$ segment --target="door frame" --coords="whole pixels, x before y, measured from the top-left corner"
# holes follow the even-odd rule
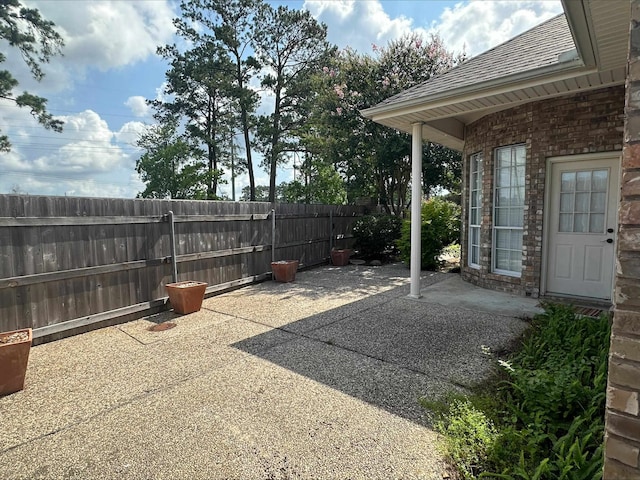
[[[547,280],[549,256],[550,218],[551,193],[552,169],[553,165],[563,163],[604,160],[617,158],[621,164],[622,151],[618,150],[596,153],[547,157],[546,162],[544,194],[543,219],[543,239],[541,265],[540,290],[540,296],[547,295]],[[616,187],[613,193],[612,199],[617,206],[620,202],[621,168],[618,168],[618,178],[615,179]],[[611,288],[611,302],[613,302],[614,295],[615,269],[616,255],[614,251],[612,266],[613,270]],[[616,213],[616,246],[615,248],[617,252],[617,233],[618,219]],[[578,298],[570,295],[566,295],[567,298]]]

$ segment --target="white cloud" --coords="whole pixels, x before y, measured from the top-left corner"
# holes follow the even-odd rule
[[[403,15],[392,18],[384,9],[384,5],[378,0],[361,1],[357,0],[337,1],[333,0],[306,0],[303,7],[308,10],[317,19],[327,24],[329,40],[341,47],[349,46],[361,52],[371,52],[371,44],[386,45],[389,41],[411,32],[416,32],[424,34],[437,33],[441,36],[448,48],[456,53],[464,51],[470,56],[483,52],[505,41],[562,12],[560,0],[537,1],[531,0],[474,0],[457,3],[453,8],[446,8],[437,20],[423,24]]]
[[[431,25],[431,31],[439,33],[447,47],[455,52],[466,51],[468,56],[473,56],[490,49],[541,23],[563,11],[560,1],[519,1],[513,0],[501,1],[473,0],[456,4],[454,8],[446,8],[438,20]]]
[[[118,143],[128,145],[137,149],[136,144],[141,135],[146,132],[150,125],[140,122],[134,121],[125,123],[119,130],[120,131],[114,133],[114,137]]]
[[[422,30],[414,27],[412,19],[402,16],[392,18],[385,12],[381,3],[376,0],[363,1],[353,0],[344,1],[324,0],[306,0],[303,6],[318,20],[328,25],[328,40],[342,47],[348,46],[360,52],[370,52],[372,43],[384,45],[390,41],[414,30]]]
[[[130,108],[132,113],[137,117],[144,117],[148,116],[151,110],[150,106],[147,103],[147,99],[142,96],[130,96],[124,103],[124,105]]]
[[[22,109],[15,108],[11,117],[17,127],[9,126],[7,131],[12,134],[13,148],[9,154],[4,155],[0,164],[0,192],[9,192],[16,185],[21,191],[33,194],[133,197],[140,189],[140,183],[134,170],[137,153],[128,144],[145,126],[139,122],[129,122],[116,132],[111,131],[106,121],[93,111],[89,110],[59,118],[65,122],[63,133],[51,132],[43,129]]]
[[[176,14],[170,2],[163,0],[155,0],[128,2],[113,0],[72,1],[68,0],[39,0],[28,3],[40,10],[44,17],[54,22],[66,43],[64,50],[65,62],[80,67],[92,67],[105,71],[115,67],[127,66],[155,54],[156,48],[170,41],[175,31],[172,21]]]

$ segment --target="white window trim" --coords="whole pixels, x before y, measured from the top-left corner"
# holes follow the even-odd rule
[[[497,258],[496,251],[496,230],[507,230],[511,231],[518,230],[523,231],[525,227],[496,226],[496,194],[498,179],[498,160],[498,151],[502,149],[513,149],[519,147],[524,147],[526,152],[526,144],[516,144],[507,146],[494,148],[493,157],[494,162],[493,169],[494,176],[493,185],[493,196],[494,198],[492,212],[492,236],[491,259],[491,271],[496,274],[518,278],[521,278],[523,266],[521,262],[521,269],[519,272],[508,270],[500,269],[496,267]],[[525,178],[523,178],[523,186],[525,183]],[[523,205],[523,215],[525,208]],[[525,190],[525,197],[526,195],[526,188]]]
[[[479,223],[475,224],[471,223],[472,202],[473,198],[472,179],[474,174],[473,167],[474,162],[477,161],[478,167],[476,172],[478,176],[477,189],[478,199],[477,197],[478,204],[481,205],[482,199],[483,164],[483,152],[478,152],[470,156],[469,183],[469,198],[468,205],[469,209],[468,232],[468,266],[475,269],[480,269],[481,267],[479,262],[480,258],[480,234],[482,219],[481,215],[478,218]],[[472,259],[473,257],[472,253],[473,251],[472,236],[471,231],[476,228],[478,229],[478,263],[473,263]],[[482,207],[480,205],[480,213],[481,213]]]

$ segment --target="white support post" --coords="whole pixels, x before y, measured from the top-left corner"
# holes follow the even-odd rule
[[[415,299],[420,298],[421,249],[421,214],[422,190],[422,123],[412,123],[412,169],[411,222],[410,281],[411,279],[409,297]]]

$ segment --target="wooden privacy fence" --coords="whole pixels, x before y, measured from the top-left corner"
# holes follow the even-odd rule
[[[363,213],[363,207],[239,202],[121,199],[0,195],[0,331],[30,327],[34,328],[34,338],[46,337],[116,319],[130,318],[166,308],[165,284],[172,282],[172,246],[175,250],[178,280],[195,280],[208,282],[207,294],[225,290],[269,278],[271,260],[298,259],[303,267],[326,263],[331,247],[349,247],[352,241],[351,229],[353,221]]]

